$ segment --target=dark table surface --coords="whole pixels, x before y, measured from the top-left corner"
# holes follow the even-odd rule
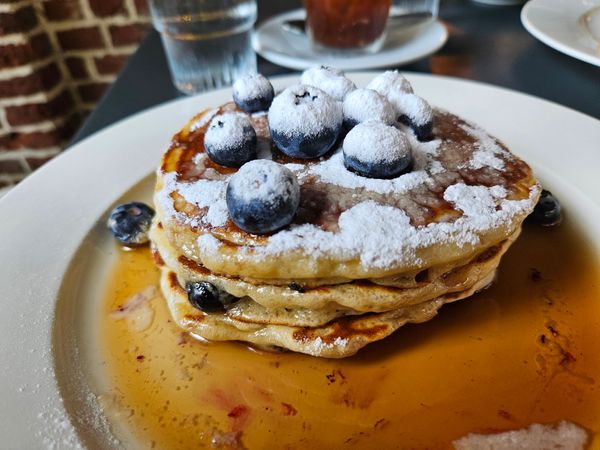
[[[535,39],[524,29],[520,21],[520,6],[486,6],[466,0],[441,0],[440,17],[449,30],[449,39],[443,48],[435,54],[414,63],[398,66],[401,70],[454,76],[489,83],[547,99],[600,119],[600,68],[565,55],[548,47]],[[137,50],[103,99],[88,118],[72,142],[76,142],[117,121],[144,109],[181,96],[172,84],[160,39],[156,31],[151,31]],[[259,14],[258,23],[276,14],[301,6],[301,0],[258,0]],[[268,76],[294,72],[258,57],[258,71]]]

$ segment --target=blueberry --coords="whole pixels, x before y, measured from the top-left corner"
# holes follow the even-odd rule
[[[256,158],[257,154],[257,138],[256,133],[247,115],[241,113],[231,112],[215,116],[212,120],[205,134],[204,141],[205,150],[211,160],[221,165],[229,167],[239,167],[251,160]]]
[[[148,234],[152,219],[155,214],[154,210],[146,204],[138,202],[132,202],[119,205],[112,210],[107,222],[107,226],[116,239],[120,242],[128,246],[136,246],[145,244],[149,241]]]
[[[269,127],[272,139],[276,146],[286,155],[297,158],[317,158],[328,152],[335,143],[341,131],[342,119],[342,105],[320,89],[311,86],[301,85],[295,85],[286,89],[274,99],[269,111]]]
[[[562,221],[562,208],[557,198],[548,190],[542,190],[541,195],[530,217],[530,220],[543,226],[554,226],[559,225]]]
[[[394,178],[410,170],[412,159],[410,143],[405,134],[396,128],[374,120],[369,120],[354,127],[346,136],[343,142],[344,165],[349,170],[365,177],[387,179]]]
[[[274,96],[274,90],[272,85],[267,78],[260,74],[248,74],[236,80],[233,86],[233,100],[237,106],[247,113],[267,110],[271,104]]]
[[[300,191],[298,182],[295,175],[286,167],[270,160],[254,160],[242,166],[238,172],[231,176],[226,191],[226,201],[230,217],[239,228],[250,233],[265,234],[281,228],[289,224],[292,220],[298,208],[300,199]]]
[[[373,90],[367,89],[357,89],[347,95],[343,103],[343,123],[345,128],[349,130],[359,123],[372,119],[380,121],[388,125],[392,125],[396,122],[394,110],[392,106],[385,97]]]
[[[410,127],[413,131],[419,141],[424,141],[432,139],[433,127],[433,111],[430,105],[424,99],[414,94],[403,93],[396,95],[390,95],[388,99],[394,108],[398,117],[398,121]]]
[[[325,92],[337,101],[343,101],[349,93],[356,89],[355,84],[345,76],[341,70],[322,65],[320,66],[311,68],[305,71],[301,76],[301,83],[318,88]]]
[[[210,282],[202,281],[197,282],[188,282],[186,285],[186,290],[189,302],[196,308],[205,312],[220,312],[224,311],[226,306],[234,303],[239,299],[225,292],[220,290]]]

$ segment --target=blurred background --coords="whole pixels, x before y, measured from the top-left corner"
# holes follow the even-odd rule
[[[149,11],[146,0],[0,0],[0,188],[13,185],[57,154],[65,147],[83,120],[95,106],[150,27]]]

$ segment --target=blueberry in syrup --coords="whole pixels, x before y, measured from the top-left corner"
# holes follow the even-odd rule
[[[262,234],[270,233],[287,225],[291,222],[298,208],[300,200],[300,188],[295,175],[285,166],[269,160],[254,160],[242,166],[238,172],[231,176],[226,191],[226,201],[229,214],[233,222],[241,229],[249,233]]]
[[[207,313],[214,312],[221,312],[225,310],[225,307],[236,302],[237,298],[227,293],[220,290],[210,282],[202,281],[198,281],[196,282],[188,282],[186,285],[186,290],[189,302],[196,308]]]
[[[554,226],[559,225],[562,221],[562,208],[557,198],[548,190],[542,190],[541,195],[531,215],[529,216],[530,220],[543,226]]]
[[[364,177],[386,179],[394,178],[410,170],[412,159],[412,152],[409,140],[404,133],[395,127],[374,120],[370,120],[357,125],[346,135],[342,146],[345,168]]]
[[[317,158],[327,153],[335,143],[341,131],[343,118],[341,104],[323,91],[312,86],[299,84],[290,87],[275,97],[269,111],[269,127],[271,136],[274,143],[282,152],[291,157],[308,159]]]
[[[132,202],[116,206],[111,212],[107,222],[107,226],[113,235],[119,242],[128,246],[137,246],[145,244],[149,241],[148,233],[155,211],[149,206],[140,202]]]
[[[211,121],[205,134],[204,141],[205,150],[211,160],[221,165],[229,167],[238,167],[251,160],[256,158],[257,154],[257,136],[248,116],[242,113],[230,112],[215,116]]]
[[[244,111],[249,113],[261,111],[266,111],[270,106],[274,96],[274,90],[272,85],[267,78],[260,74],[248,74],[236,80],[233,86],[233,99],[236,105]]]

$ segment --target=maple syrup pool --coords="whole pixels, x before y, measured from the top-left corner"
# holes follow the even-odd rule
[[[142,318],[122,318],[114,313],[131,295],[158,284],[159,275],[148,248],[119,252],[102,304],[100,327],[101,357],[109,381],[100,398],[114,430],[126,445],[162,449],[217,448],[331,448],[412,448],[449,449],[453,440],[471,432],[494,432],[525,427],[532,423],[554,423],[566,418],[596,434],[600,429],[600,360],[597,356],[597,344],[600,340],[600,265],[593,250],[567,222],[553,230],[527,224],[521,236],[502,259],[496,282],[488,289],[472,297],[443,307],[434,319],[424,324],[408,325],[382,341],[367,346],[355,356],[341,360],[320,359],[293,353],[268,353],[250,349],[242,343],[205,343],[190,337],[175,325],[159,292]]]

